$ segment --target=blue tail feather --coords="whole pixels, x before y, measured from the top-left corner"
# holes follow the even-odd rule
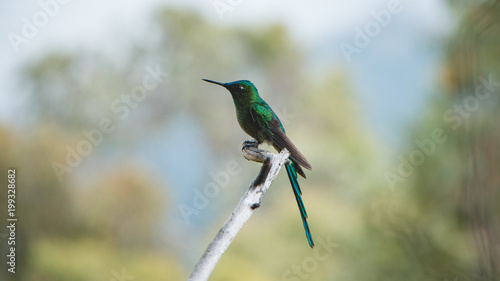
[[[308,241],[311,248],[314,247],[314,243],[312,237],[307,221],[307,213],[301,197],[301,192],[300,187],[298,183],[297,176],[297,174],[294,167],[295,163],[291,162],[293,163],[289,165],[285,165],[290,182],[292,186],[292,189],[294,193],[299,209]]]

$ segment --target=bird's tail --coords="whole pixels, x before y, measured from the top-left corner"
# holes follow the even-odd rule
[[[307,213],[301,197],[301,192],[299,184],[297,178],[297,174],[295,168],[295,164],[293,161],[292,164],[288,165],[285,166],[296,200],[298,205],[306,235],[307,238],[310,246],[312,248],[314,247],[314,243],[311,234],[307,221]]]

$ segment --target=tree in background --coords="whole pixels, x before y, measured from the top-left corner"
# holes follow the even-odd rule
[[[446,49],[447,55],[443,67],[442,83],[438,95],[432,99],[421,121],[412,135],[412,143],[405,156],[418,151],[424,153],[423,163],[412,165],[414,169],[413,176],[406,178],[407,191],[399,191],[405,193],[401,202],[409,202],[406,206],[399,205],[390,209],[385,207],[383,212],[393,214],[385,216],[379,227],[392,230],[391,235],[413,267],[412,280],[454,280],[498,280],[500,276],[500,210],[499,206],[500,196],[499,187],[500,131],[497,122],[500,110],[499,92],[500,60],[498,44],[500,39],[500,3],[496,1],[462,2],[460,6],[453,2],[454,11],[460,16],[460,22]],[[422,145],[423,138],[429,138],[436,129],[443,131],[444,143],[431,142]],[[413,141],[420,141],[420,146]]]

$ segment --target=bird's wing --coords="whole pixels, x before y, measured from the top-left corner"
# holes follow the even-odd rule
[[[311,170],[312,168],[310,164],[304,156],[300,152],[297,148],[286,135],[283,127],[277,116],[272,111],[268,106],[261,105],[255,102],[250,108],[250,113],[254,121],[258,123],[261,129],[262,127],[264,131],[271,139],[276,149],[280,151],[285,147],[290,153],[290,157],[293,161],[307,169]],[[271,111],[272,114],[262,114],[262,112],[267,112]],[[301,170],[299,166],[297,170]],[[300,175],[304,176],[303,173]]]

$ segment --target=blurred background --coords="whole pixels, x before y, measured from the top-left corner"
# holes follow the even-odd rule
[[[242,158],[241,143],[248,139],[236,122],[232,99],[225,89],[200,81],[204,78],[225,82],[248,78],[281,119],[289,135],[314,168],[300,181],[316,248],[308,246],[287,177],[282,172],[267,193],[260,208],[240,232],[213,272],[211,280],[500,280],[500,129],[498,125],[500,104],[500,4],[496,1],[325,1],[308,2],[223,0],[205,1],[116,1],[43,0],[39,1],[5,1],[0,4],[2,62],[0,66],[0,169],[7,180],[7,169],[15,167],[17,183],[16,274],[7,273],[7,227],[0,232],[1,280],[184,280],[261,167]],[[0,189],[0,221],[7,226],[7,184]]]

